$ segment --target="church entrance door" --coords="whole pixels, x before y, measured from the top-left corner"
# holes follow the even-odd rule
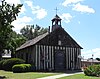
[[[65,69],[65,63],[66,65],[65,60],[65,55],[64,51],[60,50],[56,50],[55,52],[54,59],[54,66],[56,71],[61,71]]]

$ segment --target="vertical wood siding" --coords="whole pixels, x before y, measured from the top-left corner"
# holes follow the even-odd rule
[[[79,54],[81,54],[80,48],[73,48],[69,47],[57,46],[51,46],[41,45],[37,45],[35,46],[36,54],[35,65],[37,70],[53,70],[54,68],[54,56],[55,50],[63,50],[66,56],[64,57],[66,57],[65,62],[66,60],[66,70],[67,70],[70,69],[68,70],[75,69],[80,69],[81,67],[81,61],[78,57]]]

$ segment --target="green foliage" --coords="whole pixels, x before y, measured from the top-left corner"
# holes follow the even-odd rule
[[[6,47],[6,49],[11,51],[11,57],[14,57],[14,53],[15,53],[17,47],[21,46],[26,40],[26,38],[19,34],[18,34],[14,31],[13,30],[11,34],[10,32],[10,37],[11,37],[8,41]]]
[[[20,30],[21,34],[29,40],[33,38],[34,37],[33,32],[34,25],[26,25],[26,27],[24,27]]]
[[[96,60],[100,61],[100,58],[96,58]]]
[[[32,66],[30,65],[32,64],[16,64],[18,65],[14,65],[12,68],[13,72],[16,73],[27,72],[31,71]]]
[[[5,61],[6,60],[1,60],[0,63],[0,70],[3,70],[3,64]]]
[[[11,71],[13,66],[17,64],[24,64],[26,62],[24,60],[17,58],[10,58],[12,59],[7,59],[3,64],[3,69],[7,71]]]
[[[90,76],[100,76],[100,65],[92,65],[88,67],[84,70],[85,75]]]
[[[17,6],[13,5],[15,4],[11,5],[6,2],[4,1],[6,0],[1,0],[0,4],[1,2],[0,7],[0,61],[1,59],[1,55],[6,48],[8,46],[6,46],[9,41],[7,41],[11,38],[10,33],[12,32],[12,28],[15,27],[10,24],[15,20],[16,20],[17,15],[18,17],[18,13],[19,13],[22,6],[22,4],[18,4]]]
[[[11,5],[6,2],[4,1],[6,0],[2,0],[1,2],[2,4],[0,6],[0,18],[1,16],[0,21],[1,25],[7,26],[11,24],[11,21],[12,23],[15,19],[16,21],[16,16],[18,16],[19,11],[20,13],[20,9],[22,6],[22,4],[18,4],[17,6],[13,5],[15,4]]]
[[[48,28],[43,28],[37,25],[36,26],[35,28],[34,25],[27,25],[20,30],[20,31],[23,36],[27,38],[27,40],[30,40],[38,36],[47,32],[48,30]]]

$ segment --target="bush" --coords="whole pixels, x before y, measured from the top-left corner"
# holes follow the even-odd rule
[[[35,65],[31,64],[31,71],[36,71],[36,69]]]
[[[7,59],[3,64],[3,69],[7,71],[12,71],[12,67],[17,64],[24,64],[26,62],[24,60],[17,58],[10,58],[12,59]]]
[[[6,60],[1,60],[0,63],[0,70],[3,70],[3,64],[5,61]]]
[[[100,76],[100,65],[92,65],[88,67],[84,70],[85,75],[90,76]]]
[[[32,66],[30,65],[32,64],[16,64],[18,65],[14,65],[12,68],[13,72],[16,73],[27,72],[31,71]]]

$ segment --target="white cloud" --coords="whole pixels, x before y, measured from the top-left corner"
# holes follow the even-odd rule
[[[24,23],[28,22],[31,22],[32,20],[32,18],[27,16],[25,16],[23,17],[18,19],[19,22],[21,23],[22,22],[26,22]]]
[[[82,22],[78,21],[78,25],[79,24]]]
[[[23,14],[21,13],[25,13],[26,9],[24,5],[23,5],[20,11],[22,11],[19,13]]]
[[[7,3],[14,4],[16,5],[21,3],[21,0],[5,0]]]
[[[21,28],[22,28],[27,25],[32,21],[33,21],[31,17],[25,16],[21,18],[17,18],[17,20],[13,21],[12,24],[14,26],[13,30],[14,30],[19,33]]]
[[[94,9],[89,7],[90,6],[84,5],[82,5],[79,3],[75,5],[74,6],[72,10],[78,11],[84,13],[95,13],[95,10]]]
[[[91,50],[94,52],[100,52],[100,48],[96,48]]]
[[[85,59],[91,58],[93,53],[95,59],[96,58],[100,58],[100,48],[96,48],[94,49],[93,49],[85,51],[82,52],[82,57],[83,55]]]
[[[40,19],[44,18],[47,14],[46,10],[42,8],[41,8],[38,6],[34,7],[34,9],[32,11],[33,14],[36,14],[36,18]],[[38,7],[38,8],[37,9],[37,7]]]
[[[75,4],[76,3],[84,1],[82,0],[66,0],[61,4],[66,7],[71,4]]]
[[[88,5],[83,5],[79,3],[85,1],[83,0],[66,0],[61,4],[66,7],[69,5],[71,5],[73,7],[72,10],[77,11],[83,13],[95,13],[95,10],[94,9],[89,7]]]
[[[60,16],[64,22],[69,23],[72,18],[72,15],[68,13],[64,13]]]
[[[33,2],[31,1],[25,1],[25,2],[32,10],[33,6]]]
[[[26,4],[32,9],[32,13],[35,14],[37,19],[43,19],[47,14],[46,10],[42,8],[39,6],[33,6],[33,5],[32,1],[25,1]]]

